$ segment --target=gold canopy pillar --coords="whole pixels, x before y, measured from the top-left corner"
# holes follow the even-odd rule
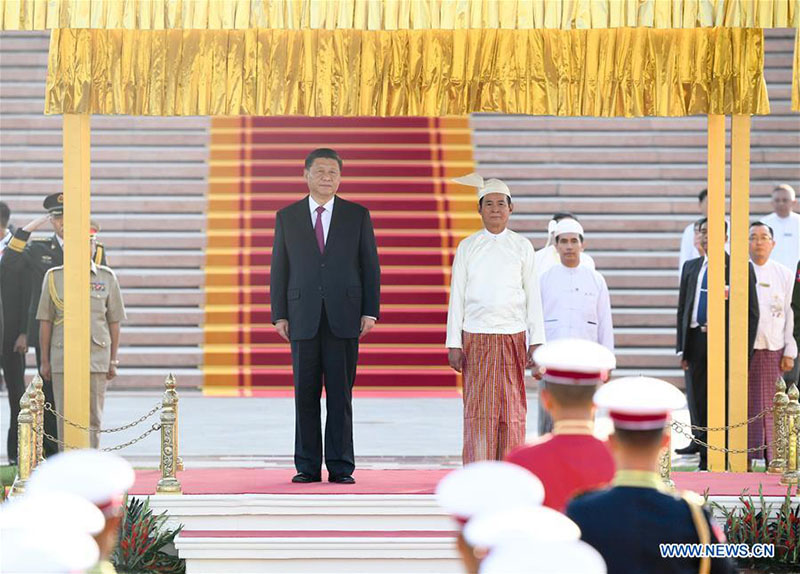
[[[90,261],[91,257],[89,236],[90,204],[90,116],[86,114],[64,114],[63,119],[64,262],[65,275],[64,282],[64,414],[68,420],[86,427],[89,423],[90,381],[90,347],[91,343],[90,320]],[[89,433],[65,423],[63,440],[69,445],[79,447],[89,447]]]
[[[750,149],[750,116],[736,115],[732,116],[731,138],[731,236],[729,324],[729,369],[727,419],[729,425],[741,424],[748,419],[748,382],[749,274],[749,255]],[[728,448],[734,450],[747,449],[748,426],[728,430]],[[747,454],[743,452],[728,454],[728,467],[733,472],[747,472]]]
[[[708,292],[707,296],[708,308],[708,326],[707,339],[708,364],[707,389],[708,427],[725,427],[726,381],[725,365],[726,341],[725,308],[725,279],[724,275],[725,251],[725,115],[708,115],[708,124]],[[708,471],[724,472],[726,468],[726,458],[723,452],[708,448]],[[714,447],[725,447],[725,431],[708,431],[708,443]]]

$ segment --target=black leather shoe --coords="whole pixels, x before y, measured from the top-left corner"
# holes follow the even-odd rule
[[[292,480],[293,483],[308,483],[321,482],[321,476],[313,476],[306,473],[300,472],[293,477]]]
[[[692,442],[688,446],[681,448],[675,449],[675,453],[679,455],[688,455],[695,454],[699,453],[699,447],[696,443]]]
[[[344,484],[355,484],[354,478],[350,475],[344,475],[334,476],[330,475],[329,478],[329,482],[333,483]]]

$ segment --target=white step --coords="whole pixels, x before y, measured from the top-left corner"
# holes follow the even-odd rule
[[[350,530],[397,531],[401,530],[452,531],[456,524],[436,503],[433,495],[404,495],[393,494],[371,495],[323,495],[253,494],[225,495],[184,495],[177,496],[167,495],[152,496],[149,502],[155,513],[168,511],[171,525],[184,524],[186,530]]]
[[[244,538],[214,537],[196,537],[189,533],[177,537],[175,545],[180,557],[186,560],[186,574],[222,574],[306,573],[313,574],[324,573],[371,574],[452,573],[463,572],[453,536],[419,537],[408,536],[398,537],[285,537],[260,537],[255,535]]]

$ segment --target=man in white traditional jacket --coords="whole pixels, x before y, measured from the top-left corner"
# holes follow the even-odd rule
[[[614,352],[614,339],[610,298],[606,282],[601,273],[580,262],[584,243],[584,231],[579,222],[566,218],[558,222],[555,232],[555,248],[561,261],[540,275],[540,287],[546,339],[550,342],[560,339],[573,338],[588,340],[599,344]],[[552,430],[552,419],[539,402],[539,433],[543,434]]]
[[[554,242],[554,236],[557,225],[560,221],[567,219],[578,221],[577,217],[573,214],[569,212],[559,212],[554,214],[548,225],[548,238],[544,247],[535,253],[535,261],[537,272],[540,277],[551,267],[560,263],[560,257],[556,249]],[[593,258],[586,253],[581,252],[580,257],[580,264],[595,270],[595,264]]]
[[[748,417],[752,418],[771,406],[775,391],[775,382],[785,371],[791,371],[798,353],[797,345],[793,335],[794,319],[791,302],[796,274],[784,265],[772,259],[771,255],[775,247],[774,230],[764,222],[756,221],[750,225],[749,244],[750,255],[756,275],[756,289],[759,308],[759,317],[753,354],[749,364],[748,383]],[[767,444],[766,461],[773,459],[773,418],[770,413],[748,426],[748,450]],[[758,451],[748,453],[749,461],[765,457]]]
[[[798,260],[800,256],[800,214],[793,211],[797,204],[795,191],[789,184],[779,184],[772,192],[771,203],[774,211],[761,220],[773,229],[775,246],[770,258],[793,271],[797,268]]]
[[[460,241],[453,264],[447,327],[448,362],[453,369],[463,373],[464,421],[463,464],[481,460],[500,460],[512,449],[525,441],[527,406],[524,380],[525,368],[532,365],[532,352],[545,341],[538,279],[535,268],[533,247],[529,240],[507,228],[507,222],[513,209],[510,191],[505,183],[496,179],[485,180],[476,174],[455,179],[459,183],[478,188],[478,209],[485,228]]]

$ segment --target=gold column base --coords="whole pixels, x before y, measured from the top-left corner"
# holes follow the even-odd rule
[[[156,494],[163,494],[182,495],[182,488],[180,482],[175,478],[170,477],[160,479],[157,485]]]

